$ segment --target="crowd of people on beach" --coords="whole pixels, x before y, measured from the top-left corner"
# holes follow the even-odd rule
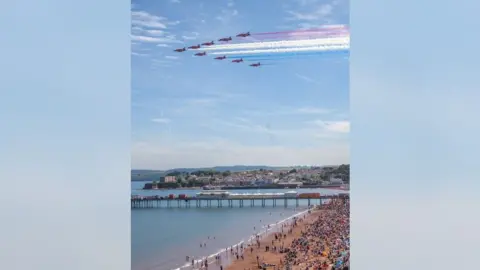
[[[315,209],[317,213],[315,221],[311,219],[306,223],[307,215],[298,216],[282,224],[265,240],[268,235],[255,233],[251,241],[227,248],[222,252],[212,257],[210,263],[206,257],[201,260],[191,260],[192,269],[208,269],[210,264],[215,269],[223,270],[224,266],[233,262],[231,269],[236,269],[236,261],[246,261],[246,257],[256,261],[256,267],[242,268],[237,269],[245,270],[261,269],[268,270],[349,270],[350,260],[350,210],[350,204],[348,199],[333,199],[327,204],[319,206]],[[200,247],[206,247],[205,243],[201,243]],[[278,261],[272,261],[273,256]],[[187,261],[192,258],[187,257]]]
[[[349,209],[350,207],[349,200],[340,199],[336,199],[325,205],[319,207],[318,216],[314,221],[309,223],[305,222],[306,216],[295,218],[289,223],[281,225],[281,232],[274,232],[271,242],[264,243],[264,252],[262,247],[262,254],[271,253],[278,253],[282,255],[278,261],[269,261],[256,255],[256,263],[258,269],[271,269],[278,270],[282,269],[293,270],[348,270],[350,262],[350,244],[349,227],[350,217]],[[302,225],[300,235],[291,239],[294,229]],[[290,237],[291,243],[286,246],[284,240]],[[257,249],[260,249],[260,241],[257,241]],[[242,269],[245,270],[253,270],[253,268]]]
[[[310,224],[307,224],[305,231],[302,231],[300,237],[293,240],[289,251],[285,256],[285,263],[293,269],[345,270],[349,270],[350,247],[349,200],[334,200],[329,204],[324,206],[317,220]]]

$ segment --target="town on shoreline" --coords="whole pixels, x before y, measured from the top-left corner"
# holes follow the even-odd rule
[[[195,171],[175,170],[168,172],[163,175],[158,176],[144,185],[143,189],[149,190],[154,189],[241,189],[270,189],[293,188],[328,188],[349,189],[350,177],[350,164],[343,164],[338,166],[310,167],[300,167],[289,169],[265,169],[261,168],[255,170],[235,171],[226,170],[222,171],[213,169],[200,169]],[[143,175],[137,174],[137,179]],[[132,172],[132,180],[135,178]]]

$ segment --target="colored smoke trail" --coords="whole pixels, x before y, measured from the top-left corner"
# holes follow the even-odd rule
[[[277,39],[288,40],[311,38],[331,38],[335,37],[348,36],[350,32],[346,31],[329,31],[327,32],[306,32],[292,33],[280,35],[257,36],[256,36],[249,38],[251,39],[245,38],[245,40],[273,40]]]
[[[265,49],[249,50],[232,51],[214,52],[210,54],[214,55],[233,55],[254,54],[277,53],[296,52],[319,51],[332,51],[349,50],[349,45],[347,42],[346,44],[332,45],[321,45],[304,47],[284,48]]]
[[[229,59],[242,58],[246,59],[253,58],[258,58],[262,57],[266,58],[273,57],[288,57],[309,56],[337,56],[335,57],[342,56],[349,56],[349,50],[339,50],[337,51],[317,51],[297,52],[275,53],[258,54],[248,55],[232,55],[228,57]]]
[[[299,33],[318,32],[333,30],[342,30],[347,29],[347,26],[345,25],[325,25],[325,26],[315,29],[294,30],[288,31],[273,32],[257,33],[252,34],[252,36],[272,35],[287,34]]]
[[[209,47],[205,47],[198,50],[210,51],[221,50],[231,50],[248,49],[277,48],[300,47],[313,46],[340,45],[345,44],[349,44],[350,40],[349,36],[342,36],[340,37],[311,39],[293,40],[269,41],[263,42],[239,43],[235,44],[215,45]]]
[[[246,62],[261,62],[262,64],[266,61],[269,62],[277,62],[281,61],[281,62],[293,60],[309,60],[313,58],[319,58],[318,62],[319,61],[341,60],[349,60],[348,55],[338,56],[340,55],[334,56],[336,57],[321,55],[323,54],[312,54],[310,55],[286,55],[266,57],[252,58],[244,58],[242,59]]]
[[[256,63],[260,62],[262,64],[260,65],[275,63],[275,65],[281,64],[293,61],[301,61],[310,60],[318,56],[300,56],[292,57],[294,56],[290,57],[279,57],[251,59],[244,59],[245,63],[251,64],[252,63]],[[332,61],[348,61],[348,58],[332,58],[334,57],[329,58],[319,57],[317,61],[327,62]]]

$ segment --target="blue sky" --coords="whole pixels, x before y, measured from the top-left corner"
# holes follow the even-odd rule
[[[177,53],[172,50],[246,32],[269,32],[313,28],[328,24],[348,24],[349,14],[348,0],[322,1],[317,0],[271,1],[272,5],[259,9],[256,1],[202,1],[181,0],[177,1],[133,1],[132,8],[132,168],[160,169],[244,164],[281,165],[335,164],[348,162],[349,104],[349,84],[348,59],[340,57],[334,58],[315,57],[281,61],[274,66],[251,68],[243,64],[231,64],[225,61],[214,61],[209,57],[193,57],[191,52]]]

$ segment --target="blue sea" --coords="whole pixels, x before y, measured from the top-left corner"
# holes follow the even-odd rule
[[[260,206],[251,207],[246,203],[244,208],[235,207],[231,208],[195,208],[194,204],[189,208],[132,209],[131,214],[131,250],[132,270],[168,270],[177,269],[188,264],[186,256],[200,258],[208,256],[242,241],[246,241],[252,234],[260,232],[262,227],[279,221],[303,211],[307,208],[306,201],[295,209],[293,200],[288,208],[284,208],[282,204],[275,207],[269,203],[264,209]],[[201,190],[140,190],[146,182],[132,182],[132,195],[156,195],[165,196],[169,194],[183,194],[194,195]],[[283,192],[287,190],[230,190],[230,192],[241,193],[251,193]],[[334,194],[340,192],[335,190],[319,189],[299,189],[298,192],[318,192],[322,194]],[[200,247],[200,243],[206,243],[206,247]]]

